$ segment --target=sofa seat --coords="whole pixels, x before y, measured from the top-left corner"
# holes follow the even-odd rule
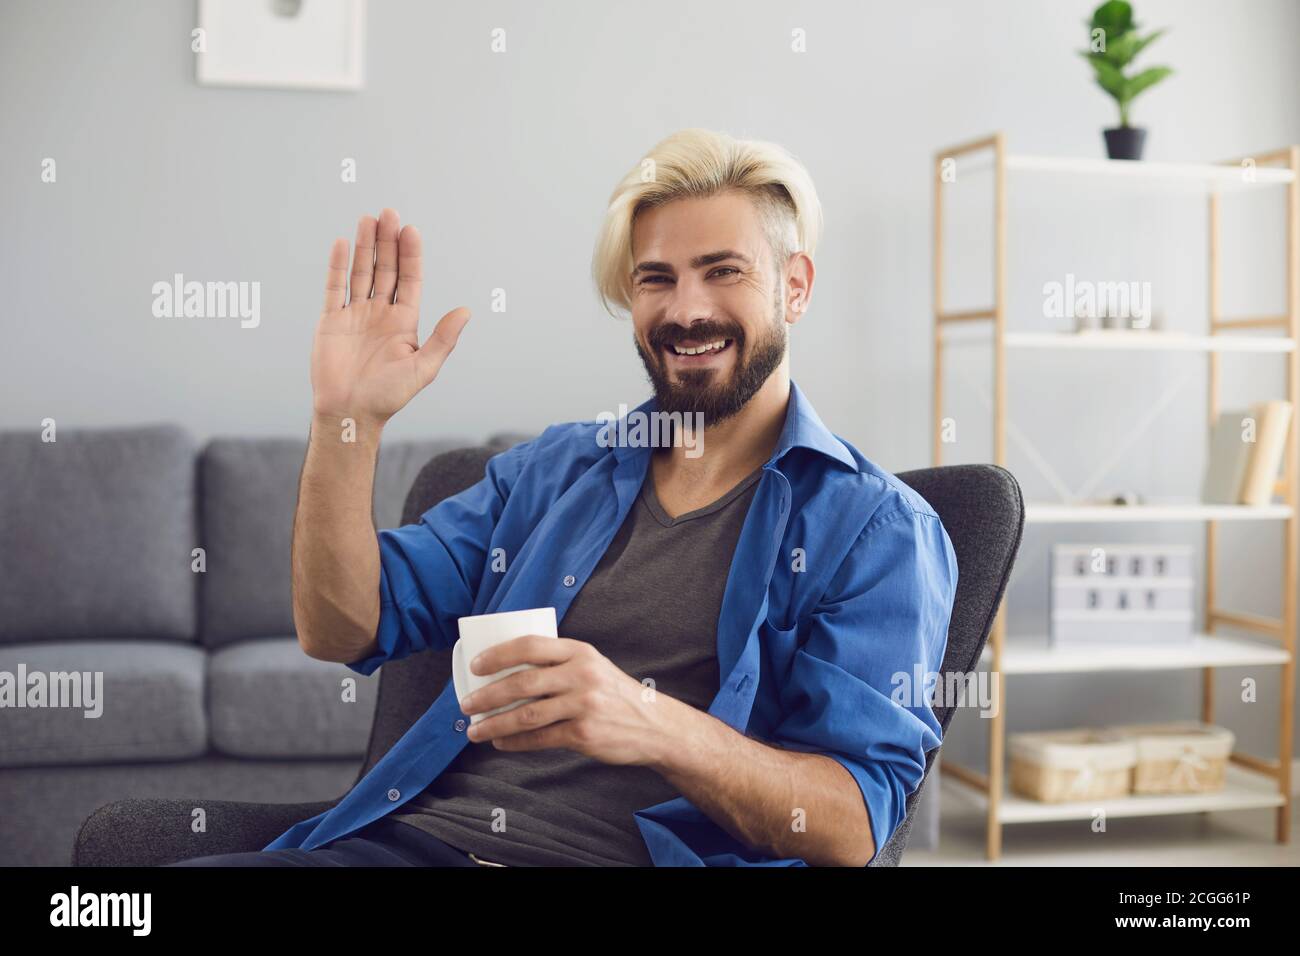
[[[363,676],[341,664],[312,659],[303,652],[295,636],[243,640],[211,651],[206,688],[213,750],[231,757],[259,758],[361,758],[365,755],[378,694],[379,675]]]
[[[204,708],[204,681],[209,655],[206,649],[188,641],[116,640],[46,641],[0,645],[0,671],[12,676],[66,672],[92,675],[80,682],[89,696],[77,707],[54,706],[30,707],[4,706],[0,711],[0,767],[105,764],[159,760],[182,760],[201,756],[208,746],[208,724]]]

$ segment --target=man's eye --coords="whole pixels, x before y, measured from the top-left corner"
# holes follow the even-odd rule
[[[667,277],[660,275],[650,275],[642,277],[640,284],[657,283],[661,280],[667,281]]]
[[[737,273],[740,271],[733,267],[722,267],[712,273],[714,275],[719,275],[725,273]]]

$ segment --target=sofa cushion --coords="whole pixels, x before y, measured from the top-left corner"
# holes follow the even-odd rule
[[[158,641],[94,641],[0,644],[0,766],[97,764],[195,758],[207,752],[208,734],[202,693],[208,652],[194,643]],[[39,703],[31,694],[35,677],[50,689],[42,706],[17,706],[4,695],[17,690],[27,702]],[[90,675],[76,681],[79,697],[53,693],[53,687],[73,687],[58,675]],[[73,703],[77,706],[51,706]]]
[[[0,601],[0,644],[45,640],[194,639],[196,587],[191,552],[197,546],[194,502],[195,448],[186,434],[172,425],[123,429],[58,430],[55,442],[43,442],[38,431],[0,433]]]
[[[379,676],[362,676],[343,665],[310,658],[301,649],[295,636],[241,641],[212,651],[208,673],[208,696],[213,750],[229,756],[257,758],[298,757],[364,757],[367,746],[378,693]]]
[[[201,639],[214,648],[238,640],[295,633],[290,593],[291,571],[290,559],[291,537],[298,482],[306,447],[304,441],[289,439],[218,439],[208,444],[201,459],[202,536],[206,554],[206,572],[200,576]],[[375,483],[375,517],[379,528],[397,525],[405,495],[420,468],[432,455],[464,443],[453,441],[388,442],[381,447]]]

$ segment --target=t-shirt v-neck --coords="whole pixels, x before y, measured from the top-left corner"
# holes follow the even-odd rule
[[[648,468],[641,492],[641,500],[659,523],[665,527],[673,527],[688,521],[715,513],[726,506],[738,497],[761,476],[763,468],[760,466],[717,500],[700,508],[679,515],[675,518],[669,516],[660,503],[654,488],[653,472]]]

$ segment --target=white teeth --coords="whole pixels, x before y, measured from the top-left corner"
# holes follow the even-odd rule
[[[672,346],[676,354],[683,355],[694,355],[723,348],[726,344],[726,340],[720,340],[702,346],[691,348],[684,348],[676,345]]]

